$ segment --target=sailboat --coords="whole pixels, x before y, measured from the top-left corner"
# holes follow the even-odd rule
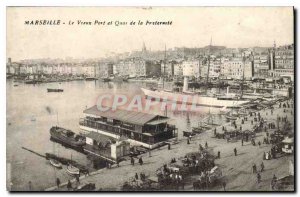
[[[229,94],[229,91],[225,96],[219,95],[209,95],[206,90],[206,92],[204,95],[198,92],[193,92],[188,90],[188,76],[184,76],[183,92],[173,92],[167,91],[163,89],[154,89],[141,88],[146,97],[162,99],[166,99],[173,102],[175,98],[177,103],[183,103],[183,102],[188,105],[204,106],[208,107],[221,108],[225,107],[230,108],[238,107],[243,104],[249,103],[251,101],[250,100],[242,98],[242,96],[234,94]],[[210,61],[210,55],[208,55],[208,66],[207,75],[206,86],[208,86],[209,71]],[[165,54],[165,58],[164,62],[166,63],[166,52]],[[164,81],[164,76],[162,78]]]

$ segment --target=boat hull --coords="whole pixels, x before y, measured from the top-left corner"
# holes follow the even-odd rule
[[[63,92],[63,89],[49,89],[48,87],[47,92]]]
[[[83,146],[86,144],[85,141],[76,141],[75,138],[71,137],[64,136],[61,132],[60,132],[55,128],[64,129],[62,128],[57,127],[53,127],[50,129],[50,133],[51,137],[53,140],[63,144],[71,147],[72,148],[79,149],[83,149]]]
[[[69,165],[69,167],[68,165],[66,170],[69,175],[75,176],[80,174],[80,170],[77,168],[73,166]]]
[[[168,92],[166,91],[152,90],[141,88],[141,89],[147,97],[156,98],[163,100],[166,99],[169,101],[174,101],[175,98],[177,103],[185,103],[189,105],[204,106],[218,108],[224,108],[222,107],[233,108],[238,107],[243,104],[245,104],[249,102],[249,100],[228,100],[218,99],[217,97],[213,97],[189,94],[180,93]],[[187,97],[187,100],[182,98]]]
[[[51,165],[59,169],[63,168],[62,167],[62,164],[56,160],[52,159],[49,160]]]

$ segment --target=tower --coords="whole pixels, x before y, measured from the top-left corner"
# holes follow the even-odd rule
[[[272,72],[274,70],[276,65],[275,64],[275,57],[276,43],[274,39],[274,41],[273,48],[269,50],[270,60],[270,66],[269,68]]]
[[[147,52],[147,51],[144,41],[143,43],[142,51],[143,53]]]

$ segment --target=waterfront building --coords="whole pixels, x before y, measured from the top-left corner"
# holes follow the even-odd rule
[[[73,76],[79,76],[83,74],[82,70],[82,66],[79,64],[80,65],[76,64],[74,65],[72,65],[72,67],[71,72]]]
[[[86,139],[86,144],[83,148],[86,153],[87,151],[87,153],[103,159],[112,161],[116,161],[121,158],[130,154],[130,144],[127,140],[121,139],[115,140],[111,138],[101,134],[100,133],[91,131],[85,135]],[[110,147],[108,148],[105,147]]]
[[[110,76],[115,73],[113,73],[114,69],[114,65],[111,63],[99,63],[97,67],[97,72],[96,70],[97,76],[97,77],[101,78],[105,78]]]
[[[169,118],[164,116],[156,115],[140,112],[131,111],[123,110],[114,110],[110,109],[105,111],[100,111],[96,105],[83,111],[85,117],[80,120],[80,128],[84,130],[89,132],[93,131],[118,140],[121,136],[127,138],[131,145],[143,146],[151,149],[157,147],[166,141],[173,138],[177,137],[177,128],[173,125],[168,124]]]
[[[253,61],[246,60],[244,61],[243,62],[242,58],[236,58],[229,61],[225,62],[221,65],[220,76],[223,78],[239,79],[240,80],[244,79],[248,80],[252,79],[253,76],[254,78],[254,65]]]
[[[161,72],[163,75],[163,72],[165,76],[174,76],[174,65],[178,62],[172,61],[168,61],[165,65],[164,61],[161,61]]]
[[[82,74],[88,77],[95,77],[96,72],[95,70],[95,66],[91,65],[83,65],[82,68]]]
[[[189,60],[187,61],[183,61],[182,63],[182,67],[183,75],[186,76],[193,76],[197,78],[200,76],[200,64],[199,60]]]
[[[268,62],[261,62],[259,63],[254,63],[254,75],[255,77],[263,79],[268,78],[269,74],[269,66]]]
[[[220,76],[221,66],[221,59],[219,58],[215,58],[210,60],[209,73],[209,78],[218,78]],[[200,70],[201,76],[202,78],[206,78],[208,73],[207,71],[208,69],[208,63],[206,60],[206,63],[202,65]]]
[[[269,62],[270,60],[269,67],[269,76],[272,77],[278,77],[276,78],[287,77],[291,79],[289,80],[293,80],[294,76],[294,45],[288,45],[284,46],[276,47],[276,43],[274,41],[274,46],[269,51]]]
[[[182,63],[178,63],[174,65],[174,76],[179,77],[183,76],[183,72]]]
[[[123,60],[113,65],[113,73],[114,75],[125,76],[135,76],[136,74],[133,67],[133,61],[128,59],[129,60]]]
[[[292,81],[294,81],[294,69],[287,69],[289,68],[281,69],[276,69],[278,68],[274,69],[275,70],[271,71],[271,75],[276,78],[288,78]]]

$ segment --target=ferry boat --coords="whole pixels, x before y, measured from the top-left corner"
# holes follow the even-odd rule
[[[67,145],[73,148],[82,148],[85,144],[86,143],[84,137],[80,135],[76,135],[75,133],[70,130],[65,129],[57,126],[55,126],[50,129],[50,134],[52,139],[59,142]]]
[[[142,88],[141,89],[146,97],[161,99],[167,98],[170,102],[177,98],[177,103],[183,103],[183,101],[180,101],[185,97],[187,98],[185,102],[188,105],[193,105],[193,101],[195,106],[202,106],[218,108],[222,108],[224,107],[229,108],[233,108],[238,107],[249,102],[249,100],[240,98],[241,97],[235,96],[220,96],[204,95],[200,95],[196,93],[182,91],[184,92],[173,92],[162,90],[153,90]]]
[[[83,111],[84,115],[84,118],[81,118],[79,124],[81,129],[87,132],[96,132],[115,139],[119,139],[121,137],[127,139],[131,145],[138,146],[142,146],[146,148],[151,149],[159,146],[167,141],[177,137],[178,129],[173,125],[167,123],[171,120],[168,117],[157,115],[140,112],[131,111],[118,109],[113,111],[110,107],[110,110],[102,111],[98,109],[97,105],[94,106]]]

